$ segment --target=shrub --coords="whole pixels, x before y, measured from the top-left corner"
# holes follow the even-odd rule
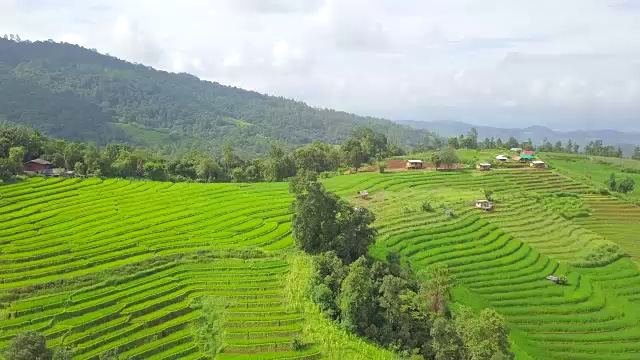
[[[292,346],[292,350],[294,351],[298,351],[303,350],[305,346],[304,343],[299,336],[296,335],[293,339]]]
[[[43,334],[32,331],[25,331],[27,332],[22,332],[17,335],[13,339],[5,353],[6,360],[48,360],[52,359],[52,351],[46,347],[46,339]]]
[[[433,212],[434,210],[433,206],[427,201],[424,201],[422,204],[422,210],[426,212]]]
[[[493,200],[492,196],[494,192],[493,190],[485,189],[484,192],[484,196],[486,200],[493,201]]]
[[[384,173],[387,167],[388,167],[388,163],[383,161],[377,163],[378,167],[379,173]]]
[[[561,275],[559,276],[558,277],[558,284],[564,285],[568,284],[568,279],[566,275]]]

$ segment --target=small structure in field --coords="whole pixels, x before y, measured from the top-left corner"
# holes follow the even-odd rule
[[[66,170],[68,171],[64,171],[62,174],[63,177],[71,178],[75,177],[75,172],[73,171]]]
[[[521,153],[524,155],[529,155],[533,156],[534,154],[532,150],[525,150]]]
[[[511,148],[510,151],[513,152],[519,153],[522,152],[523,149],[522,148],[514,147],[516,148]]]
[[[520,157],[520,162],[529,162],[533,160],[534,158],[535,157],[531,154],[529,154],[523,153]]]
[[[58,169],[54,168],[50,168],[48,169],[44,169],[39,173],[46,176],[56,177],[58,177],[62,174],[61,173]]]
[[[481,171],[487,171],[491,169],[491,164],[487,163],[481,163],[477,165],[476,168]]]
[[[538,168],[542,168],[542,169],[546,168],[546,166],[545,162],[539,160],[535,160],[530,163],[530,167]]]
[[[361,198],[366,199],[368,199],[369,195],[368,191],[366,190],[362,190],[358,192],[358,196]]]
[[[476,207],[486,211],[489,211],[493,209],[493,204],[491,201],[487,200],[477,200],[476,199],[475,204]]]
[[[495,159],[500,162],[506,162],[510,159],[506,156],[501,154],[501,155],[496,156],[496,158]]]
[[[49,161],[39,158],[32,160],[24,164],[23,168],[25,172],[31,172],[40,173],[44,170],[49,169],[53,166],[52,165]]]
[[[555,276],[549,275],[551,276],[547,276],[546,279],[553,282],[557,284],[558,282],[559,284],[559,278]]]
[[[422,169],[424,168],[424,164],[422,160],[407,160],[407,169]]]

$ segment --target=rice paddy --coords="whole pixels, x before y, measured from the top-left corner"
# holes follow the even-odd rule
[[[51,347],[64,346],[75,349],[75,359],[97,359],[105,350],[118,349],[122,359],[205,359],[193,336],[190,324],[199,314],[195,301],[206,295],[224,301],[224,347],[220,359],[315,359],[327,356],[321,345],[307,341],[303,347],[295,346],[309,324],[304,312],[288,306],[284,289],[290,281],[292,247],[290,197],[285,183],[239,184],[201,184],[146,182],[110,179],[33,179],[0,187],[0,268],[0,348],[4,348],[15,334],[28,329],[44,333]],[[489,171],[373,173],[338,176],[324,180],[327,188],[376,213],[379,235],[370,255],[383,258],[389,252],[397,253],[417,271],[437,262],[448,264],[456,277],[455,301],[477,308],[490,306],[504,316],[511,328],[511,345],[519,359],[640,359],[640,273],[637,262],[640,249],[636,234],[640,217],[640,208],[594,192],[590,184],[581,183],[551,170],[508,169]],[[496,209],[488,213],[474,207],[472,201],[483,198],[485,190],[492,190]],[[546,280],[545,276],[566,274],[570,284],[562,286]],[[358,190],[369,190],[370,200],[356,198]],[[422,202],[430,202],[433,212],[422,211]]]

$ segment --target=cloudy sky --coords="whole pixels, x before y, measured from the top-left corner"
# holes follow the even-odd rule
[[[202,78],[267,93],[306,101],[312,105],[395,119],[432,120],[462,120],[478,124],[524,126],[539,124],[557,129],[598,128],[640,129],[640,0],[254,0],[0,0],[0,33],[18,33],[25,40],[51,39],[75,43],[128,60],[171,71],[192,73]]]

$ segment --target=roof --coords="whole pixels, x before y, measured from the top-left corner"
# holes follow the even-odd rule
[[[60,170],[59,172],[58,169],[43,169],[41,172],[41,174],[45,175],[49,174],[53,175],[60,174]]]
[[[495,159],[507,159],[509,158],[504,155],[499,155],[495,157],[497,158]]]
[[[50,162],[40,158],[36,158],[38,159],[30,160],[29,163],[35,163],[43,165],[51,165],[51,163]]]
[[[533,155],[533,151],[529,150],[525,150],[524,152],[523,150],[523,154],[529,155]]]
[[[521,148],[512,148],[509,150],[514,151],[520,151],[523,149]]]
[[[420,160],[406,160],[410,163],[421,163],[424,161]]]
[[[491,164],[487,163],[481,163],[478,165],[483,166],[491,166]]]
[[[544,162],[539,160],[536,160],[531,162],[534,164],[544,164]]]
[[[524,152],[521,156],[521,158],[528,159],[533,159],[533,155],[529,154],[524,154]]]

